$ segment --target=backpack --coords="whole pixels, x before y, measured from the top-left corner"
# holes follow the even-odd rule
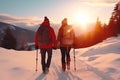
[[[48,45],[51,41],[50,31],[50,27],[46,26],[40,26],[38,30],[38,44],[41,45]]]
[[[66,46],[72,46],[74,42],[74,32],[72,28],[73,27],[68,25],[62,28],[62,34],[61,43]]]

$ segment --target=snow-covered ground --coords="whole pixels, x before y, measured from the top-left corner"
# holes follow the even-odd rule
[[[9,50],[2,48],[0,48],[0,80],[120,80],[120,36],[118,37],[113,37],[106,40],[101,43],[98,44],[91,47],[79,49],[75,50],[76,56],[76,71],[74,71],[74,61],[73,50],[71,50],[71,70],[64,72],[61,69],[61,54],[59,49],[57,50],[53,50],[53,53],[52,60],[49,73],[47,75],[43,74],[41,68],[40,55],[39,53],[38,66],[38,72],[35,71],[36,67],[36,51],[21,51]]]

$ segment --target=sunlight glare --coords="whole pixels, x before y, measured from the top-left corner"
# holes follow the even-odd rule
[[[76,16],[75,18],[77,23],[83,25],[85,25],[89,23],[90,22],[90,18],[89,14],[85,13],[81,13],[77,15]]]
[[[85,12],[80,12],[76,14],[74,18],[76,25],[77,23],[78,28],[79,28],[83,31],[81,32],[85,32],[89,31],[88,28],[90,26],[88,26],[91,22],[93,20],[90,19],[91,17],[89,13]]]

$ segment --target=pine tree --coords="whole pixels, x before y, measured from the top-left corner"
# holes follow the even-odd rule
[[[95,29],[95,33],[100,33],[102,29],[101,21],[100,21],[98,17],[96,22]]]
[[[5,34],[2,41],[2,47],[9,49],[16,49],[16,43],[17,43],[15,38],[12,33],[12,31],[8,28],[6,29],[5,30]]]
[[[98,17],[97,19],[94,32],[94,39],[95,43],[102,41],[103,37],[102,38],[103,34],[102,36],[103,31],[101,22]]]
[[[108,27],[108,31],[110,36],[117,36],[115,35],[120,34],[120,2],[118,2],[115,6],[111,17],[109,23]]]
[[[109,25],[105,24],[103,26],[103,34],[102,32],[103,36],[103,40],[107,39],[108,37],[108,26]]]

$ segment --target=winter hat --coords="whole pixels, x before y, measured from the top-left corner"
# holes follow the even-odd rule
[[[62,24],[67,24],[67,18],[65,18],[62,20]]]
[[[49,18],[48,20],[47,16],[44,17],[44,22],[49,22]]]

